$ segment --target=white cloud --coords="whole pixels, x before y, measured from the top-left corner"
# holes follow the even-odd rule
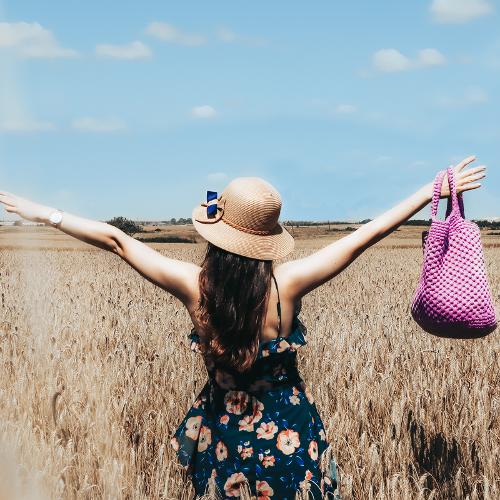
[[[489,97],[486,91],[481,88],[477,87],[476,88],[472,88],[466,91],[465,96],[466,101],[473,104],[478,104],[487,102],[489,99]]]
[[[389,162],[393,159],[391,156],[385,155],[381,155],[377,157],[375,161],[377,163],[385,163]]]
[[[357,107],[351,104],[338,104],[335,109],[335,113],[340,114],[351,114],[356,112],[357,111]]]
[[[217,32],[217,36],[221,41],[228,42],[228,43],[235,42],[237,39],[237,35],[233,32],[230,30],[226,28],[219,28]]]
[[[199,106],[192,108],[191,113],[192,116],[196,118],[211,118],[215,117],[217,113],[215,109],[211,106],[207,105],[201,105],[203,106]]]
[[[207,175],[207,180],[210,182],[217,183],[226,181],[228,179],[228,175],[226,173],[222,172],[215,172]]]
[[[440,107],[451,108],[460,108],[471,105],[479,105],[488,102],[489,98],[487,92],[483,89],[479,87],[472,87],[467,89],[460,95],[448,95],[438,98],[437,103]]]
[[[77,130],[85,132],[105,133],[109,133],[121,131],[125,130],[127,128],[125,123],[119,119],[113,118],[102,118],[85,117],[74,120],[72,123],[72,127]]]
[[[267,41],[262,38],[245,36],[237,34],[231,30],[225,27],[220,27],[216,33],[217,38],[221,41],[227,43],[239,43],[250,46],[263,46],[267,45]]]
[[[59,45],[53,34],[38,23],[17,22],[17,23],[0,22],[0,49],[11,51],[19,57],[28,58],[45,58],[49,59],[62,58],[69,58],[76,57],[78,54],[75,50],[64,48]]]
[[[181,45],[190,46],[197,46],[205,44],[207,40],[203,35],[183,32],[183,31],[170,24],[163,22],[157,21],[150,23],[146,29],[147,34],[156,38],[169,42]]]
[[[33,132],[43,132],[55,130],[55,126],[51,122],[46,122],[38,121],[30,119],[22,119],[10,120],[6,120],[0,121],[0,132],[26,133]]]
[[[152,53],[150,48],[142,42],[138,41],[134,41],[128,44],[122,45],[100,44],[96,46],[96,54],[101,57],[105,57],[128,60],[143,59],[151,58]]]
[[[437,49],[431,48],[426,49],[419,50],[417,62],[421,65],[424,66],[434,66],[441,65],[445,64],[446,60],[442,53],[440,53]]]
[[[439,23],[464,23],[479,17],[484,16],[493,12],[493,6],[491,2],[487,0],[433,0],[430,10],[433,20]]]
[[[372,60],[374,66],[378,71],[387,72],[393,72],[404,71],[410,69],[412,65],[411,60],[395,49],[381,49],[374,53]]]
[[[420,50],[416,58],[412,59],[406,56],[396,49],[390,48],[388,49],[381,49],[375,52],[372,57],[372,63],[375,70],[382,72],[398,72],[427,67],[442,65],[446,63],[446,59],[444,55],[436,49],[432,48],[428,48]]]

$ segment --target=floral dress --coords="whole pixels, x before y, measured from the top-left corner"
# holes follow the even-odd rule
[[[204,356],[209,379],[199,394],[170,441],[180,462],[186,469],[193,483],[197,497],[206,493],[207,485],[212,482],[219,497],[224,499],[240,497],[242,483],[248,483],[253,496],[262,499],[294,500],[297,490],[309,491],[309,498],[340,498],[337,491],[335,463],[331,461],[329,474],[322,473],[319,466],[319,458],[328,445],[323,424],[311,394],[298,372],[296,360],[296,350],[305,344],[306,328],[294,313],[292,333],[288,336],[261,342],[257,359],[251,369],[243,375],[215,365],[213,361]],[[190,346],[193,351],[201,353],[200,338],[194,329],[189,334]]]

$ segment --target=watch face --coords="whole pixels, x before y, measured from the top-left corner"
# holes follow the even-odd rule
[[[55,212],[50,215],[50,222],[54,224],[58,224],[62,219],[62,213],[60,212]]]

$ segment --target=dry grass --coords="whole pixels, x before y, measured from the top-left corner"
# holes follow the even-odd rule
[[[206,380],[201,359],[189,351],[185,340],[190,328],[189,316],[177,300],[147,282],[115,255],[84,245],[68,248],[64,241],[50,250],[0,248],[0,499],[193,498],[190,484],[186,484],[168,440]],[[409,305],[418,279],[421,257],[417,230],[412,238],[406,232],[394,235],[372,247],[340,275],[304,298],[301,318],[308,327],[308,344],[299,354],[303,376],[311,389],[327,429],[331,450],[340,464],[343,498],[378,499],[495,499],[500,498],[500,428],[499,333],[474,341],[463,342],[434,338],[420,330],[410,317]],[[498,307],[500,292],[500,247],[487,245],[485,253],[491,287]],[[157,245],[165,254],[186,260],[200,261],[203,247],[199,245]],[[299,241],[293,258],[307,253],[328,241],[323,238]]]

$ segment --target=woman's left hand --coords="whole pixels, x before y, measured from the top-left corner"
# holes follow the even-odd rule
[[[39,204],[6,191],[0,191],[0,201],[4,206],[5,210],[8,212],[17,214],[24,219],[36,222],[45,222],[48,218],[51,208],[44,205]]]
[[[482,183],[473,182],[485,177],[486,166],[482,165],[464,170],[466,166],[476,160],[476,156],[469,156],[454,167],[454,175],[457,194],[461,192],[479,188]],[[441,197],[447,197],[451,194],[447,176],[448,175],[444,175],[443,182],[441,189]]]

